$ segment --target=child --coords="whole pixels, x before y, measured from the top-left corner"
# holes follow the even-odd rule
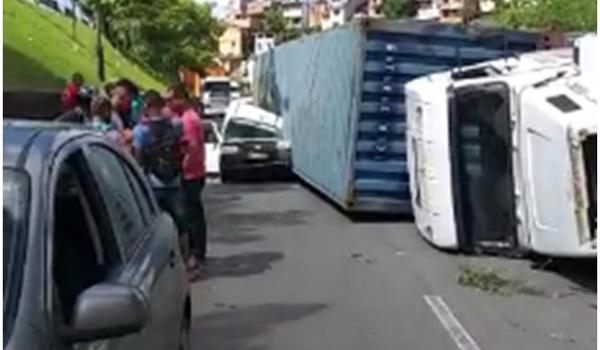
[[[92,119],[91,123],[91,127],[103,133],[112,141],[119,146],[123,146],[124,144],[123,136],[118,124],[113,117],[111,100],[104,96],[97,96],[92,99],[91,108]]]

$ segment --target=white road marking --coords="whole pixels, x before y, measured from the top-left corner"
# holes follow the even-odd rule
[[[424,295],[423,297],[441,323],[448,332],[460,350],[482,350],[479,346],[466,330],[456,317],[448,306],[440,296],[430,295]]]

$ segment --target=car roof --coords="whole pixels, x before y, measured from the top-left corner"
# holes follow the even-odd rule
[[[22,167],[30,152],[41,152],[44,159],[51,155],[53,146],[59,143],[63,143],[75,137],[91,133],[90,129],[79,124],[63,123],[48,121],[33,121],[13,119],[4,119],[3,124],[4,139],[3,140],[3,166],[19,168]],[[41,147],[33,147],[37,145]]]

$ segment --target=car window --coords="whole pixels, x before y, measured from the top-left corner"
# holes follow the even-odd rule
[[[225,93],[230,91],[231,90],[231,86],[229,82],[205,82],[204,85],[204,91],[211,92]]]
[[[130,255],[141,241],[145,234],[144,210],[140,206],[136,195],[130,184],[129,178],[120,160],[116,154],[106,148],[101,146],[94,145],[90,147],[89,158],[90,166],[98,182],[112,222],[116,232],[115,232],[123,247],[126,254]]]
[[[157,211],[155,209],[153,205],[152,199],[147,187],[144,184],[138,175],[132,170],[130,165],[129,165],[122,160],[121,164],[126,174],[132,189],[134,192],[141,209],[143,213],[144,218],[147,225],[152,223],[154,217]]]
[[[27,175],[18,171],[4,168],[3,173],[3,294],[3,316],[4,346],[9,338],[12,331],[17,311],[20,294],[23,271],[23,267],[26,250],[27,218],[28,213],[29,189],[29,184]]]
[[[278,130],[270,125],[260,123],[249,120],[239,118],[235,118],[237,119],[233,119],[227,124],[225,132],[225,139],[240,138],[278,138],[280,134]]]

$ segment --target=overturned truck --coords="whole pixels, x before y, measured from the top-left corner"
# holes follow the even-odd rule
[[[568,49],[535,52],[487,62],[432,75],[414,80],[406,85],[407,113],[407,151],[412,204],[418,229],[421,235],[438,247],[468,251],[489,250],[531,251],[552,256],[588,257],[596,256],[597,214],[597,130],[598,118],[597,91],[593,91],[591,81],[597,75],[598,43],[595,36],[586,36],[577,41],[574,50]]]

